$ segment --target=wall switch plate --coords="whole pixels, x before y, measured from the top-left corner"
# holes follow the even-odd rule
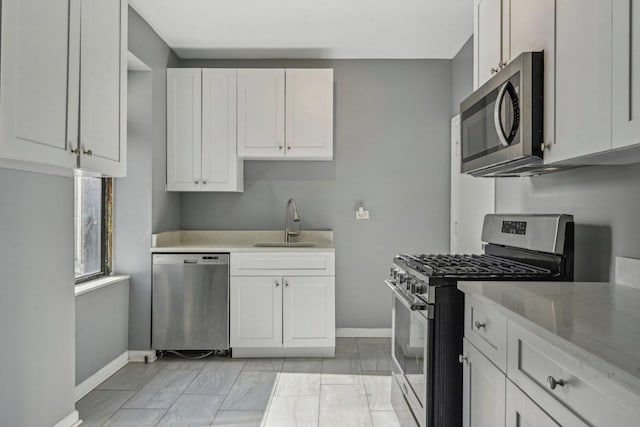
[[[359,207],[358,211],[357,209],[356,212],[356,219],[360,220],[365,219],[369,219],[369,211],[364,209],[363,207]]]

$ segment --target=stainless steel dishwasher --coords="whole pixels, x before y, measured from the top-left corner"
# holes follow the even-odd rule
[[[153,254],[152,306],[152,347],[156,350],[229,350],[229,254]]]

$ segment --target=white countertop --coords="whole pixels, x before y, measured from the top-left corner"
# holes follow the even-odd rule
[[[622,284],[591,282],[481,282],[458,282],[458,288],[463,292],[489,304],[504,315],[569,354],[603,372],[615,382],[640,396],[640,289]]]
[[[314,247],[254,247],[258,243],[274,243],[283,241],[284,231],[280,230],[263,231],[245,230],[222,231],[206,230],[182,230],[156,234],[152,235],[152,253],[242,252],[334,252],[333,237],[333,230],[321,231],[305,230],[292,241],[300,243],[313,243]]]

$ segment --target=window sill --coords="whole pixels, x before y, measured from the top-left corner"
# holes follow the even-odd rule
[[[104,287],[128,281],[130,278],[130,276],[124,275],[111,275],[113,276],[100,277],[100,278],[88,281],[75,286],[75,297],[91,292]]]

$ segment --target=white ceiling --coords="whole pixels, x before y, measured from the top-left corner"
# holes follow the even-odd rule
[[[175,51],[181,58],[452,58],[472,33],[473,0],[130,0],[131,5]]]

